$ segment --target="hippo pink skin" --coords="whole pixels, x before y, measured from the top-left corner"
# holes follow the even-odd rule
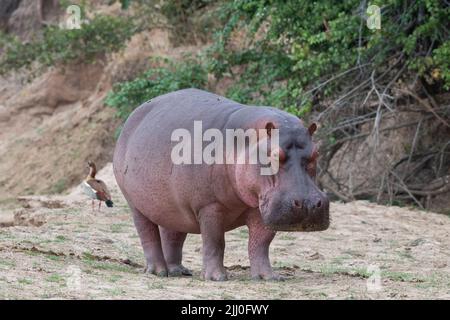
[[[223,263],[225,244],[224,232],[245,225],[249,228],[248,251],[252,277],[258,279],[280,279],[273,271],[269,259],[269,246],[277,231],[322,231],[329,227],[329,202],[325,194],[316,186],[311,168],[315,166],[315,152],[311,136],[316,127],[306,129],[298,118],[276,108],[246,106],[214,94],[195,89],[185,89],[157,97],[137,108],[126,121],[116,146],[113,163],[116,180],[132,211],[135,225],[142,244],[147,264],[146,271],[161,276],[178,276],[192,274],[182,264],[182,249],[187,233],[201,234],[203,245],[203,263],[202,278],[212,280],[226,280],[227,276]],[[279,128],[281,153],[279,173],[271,176],[261,176],[258,164],[189,164],[175,165],[171,160],[171,151],[176,142],[171,142],[171,134],[175,129],[182,128],[193,130],[193,122],[202,120],[203,129],[218,128],[223,132],[227,128]]]

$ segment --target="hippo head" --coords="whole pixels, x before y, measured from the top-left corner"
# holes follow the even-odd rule
[[[279,147],[275,150],[269,150],[270,155],[276,154],[279,162],[279,168],[277,173],[273,175],[261,175],[253,170],[250,179],[245,182],[252,184],[253,196],[253,203],[259,207],[263,221],[271,229],[279,231],[319,231],[326,230],[329,225],[329,200],[325,193],[320,190],[315,182],[316,164],[318,154],[317,147],[312,140],[312,136],[318,126],[311,124],[308,129],[303,126],[302,121],[295,117],[291,116],[277,122],[267,122],[266,127],[279,129]]]
[[[329,225],[329,201],[325,193],[320,190],[315,182],[316,164],[318,153],[317,148],[311,138],[317,127],[314,123],[307,129],[297,119],[297,125],[285,125],[279,127],[279,149],[271,152],[277,154],[279,162],[279,170],[277,174],[272,176],[264,176],[259,179],[261,184],[259,196],[259,206],[264,223],[275,230],[284,231],[319,231],[327,229]]]

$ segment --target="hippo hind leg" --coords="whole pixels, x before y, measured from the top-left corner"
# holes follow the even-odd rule
[[[140,238],[146,260],[146,265],[145,272],[157,275],[158,276],[167,276],[168,272],[162,249],[160,234],[158,226],[151,221],[136,209],[130,206],[133,213],[133,220]]]
[[[182,265],[182,250],[184,242],[186,238],[187,234],[185,233],[174,231],[159,226],[160,232],[164,257],[167,265],[168,271],[168,275],[173,277],[182,276],[191,276],[192,272]]]

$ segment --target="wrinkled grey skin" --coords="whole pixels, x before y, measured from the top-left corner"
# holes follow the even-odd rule
[[[224,233],[240,226],[247,225],[249,229],[249,242],[248,247],[252,278],[280,279],[272,270],[268,256],[269,246],[277,230],[318,231],[327,229],[329,225],[329,203],[325,194],[319,190],[314,181],[314,146],[311,138],[312,130],[306,129],[298,118],[275,108],[245,106],[217,95],[194,89],[186,89],[160,96],[142,105],[133,112],[126,122],[117,143],[113,161],[115,177],[132,211],[135,224],[144,250],[148,272],[163,276],[175,276],[191,274],[182,264],[182,247],[187,233],[201,233],[203,244],[203,278],[213,280],[227,280],[223,261],[225,244]],[[192,131],[193,123],[198,120],[203,121],[203,130],[215,127],[224,133],[225,129],[247,128],[264,129],[270,125],[278,129],[280,134],[280,146],[284,156],[280,161],[280,171],[274,176],[261,176],[259,165],[251,164],[192,164],[174,165],[171,160],[171,150],[176,143],[171,141],[171,133],[181,127]]]

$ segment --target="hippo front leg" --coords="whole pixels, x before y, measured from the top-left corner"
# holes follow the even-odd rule
[[[222,281],[227,280],[227,275],[223,264],[225,244],[225,232],[223,224],[223,209],[220,205],[212,204],[201,209],[198,216],[203,245],[203,265],[202,276],[205,280]]]
[[[269,258],[269,246],[274,237],[276,232],[264,225],[259,210],[250,210],[247,216],[246,224],[247,224],[249,231],[248,251],[250,263],[251,275],[253,279],[276,280],[284,280],[279,275],[273,272]]]

